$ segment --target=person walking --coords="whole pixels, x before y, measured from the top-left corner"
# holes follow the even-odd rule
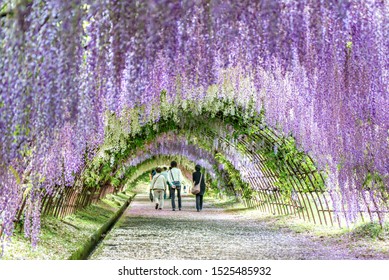
[[[178,206],[179,210],[181,211],[182,207],[181,200],[181,183],[183,179],[183,176],[181,171],[177,166],[177,162],[172,160],[171,164],[171,168],[168,173],[168,180],[171,185],[171,199],[172,209],[174,212],[176,208],[175,199],[175,194],[177,190]]]
[[[169,199],[171,199],[172,193],[173,192],[172,189],[172,185],[170,181],[169,180],[169,173],[172,168],[170,165],[168,172],[167,170],[168,174],[168,179],[169,193]]]
[[[201,173],[201,166],[197,164],[195,167],[195,171],[192,175],[192,177],[194,185],[198,185],[200,181],[200,192],[197,194],[196,195],[196,206],[197,212],[198,212],[202,211],[203,205],[203,195],[204,197],[206,187],[205,182],[204,174]]]
[[[155,204],[156,202],[155,209],[157,209],[162,210],[164,205],[164,192],[166,191],[167,187],[167,182],[164,176],[161,174],[162,170],[159,166],[157,169],[156,167],[156,173],[153,178],[151,185],[151,190],[153,190]]]
[[[149,188],[149,197],[152,203],[154,201],[154,197],[152,189],[152,184],[154,175],[156,174],[156,171],[157,170],[153,169],[152,170],[149,174],[150,183]]]
[[[171,191],[170,187],[171,188],[170,184],[168,180],[168,173],[166,165],[165,167],[161,168],[164,170],[161,173],[165,178],[166,179],[169,191],[169,200],[171,197]],[[165,191],[164,195],[164,199],[168,198],[167,197],[167,191]]]

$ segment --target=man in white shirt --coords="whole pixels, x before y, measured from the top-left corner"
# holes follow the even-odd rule
[[[172,160],[171,164],[171,168],[168,172],[168,180],[171,186],[171,195],[172,209],[174,212],[176,207],[175,200],[175,193],[177,189],[178,207],[181,212],[182,207],[181,200],[181,187],[183,179],[183,176],[181,171],[177,166],[177,162]]]

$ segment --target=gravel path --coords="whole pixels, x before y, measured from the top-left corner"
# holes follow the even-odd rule
[[[241,214],[236,211],[230,211],[215,207],[206,203],[202,212],[197,212],[194,206],[194,196],[183,197],[183,211],[171,211],[170,200],[165,200],[165,208],[161,211],[154,209],[154,204],[149,201],[146,195],[138,194],[119,222],[103,241],[92,255],[90,259],[106,260],[141,259],[194,259],[203,260],[207,259],[218,260],[226,259],[230,260],[251,259],[285,260],[290,259],[296,260],[303,259],[354,259],[354,255],[343,248],[336,249],[301,234],[297,234],[287,230],[277,230],[268,222],[257,219]]]

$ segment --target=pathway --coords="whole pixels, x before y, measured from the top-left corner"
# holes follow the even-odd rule
[[[334,245],[330,246],[304,235],[294,233],[288,230],[278,230],[268,222],[245,215],[236,211],[230,211],[205,204],[202,212],[197,212],[194,206],[194,196],[183,197],[183,211],[171,211],[170,200],[165,200],[165,208],[161,211],[153,209],[154,203],[150,203],[146,194],[138,194],[119,222],[103,241],[97,250],[92,254],[91,259],[108,260],[139,259],[197,259],[201,260],[208,259],[218,260],[223,259],[237,260],[242,259],[284,259],[356,259],[353,254],[340,246],[337,250]]]

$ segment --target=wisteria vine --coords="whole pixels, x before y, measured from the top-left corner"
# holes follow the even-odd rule
[[[229,113],[233,115],[238,106],[245,108],[248,122],[254,113],[264,112],[267,125],[285,135],[293,135],[298,145],[315,159],[319,167],[328,173],[327,185],[341,195],[334,199],[351,211],[357,207],[360,192],[378,189],[388,192],[389,178],[389,8],[388,1],[375,0],[309,1],[269,0],[263,1],[203,0],[191,1],[59,0],[0,0],[0,223],[3,236],[11,235],[16,214],[24,199],[28,198],[26,213],[33,229],[27,226],[25,232],[36,241],[39,225],[40,191],[50,192],[55,187],[70,187],[89,159],[96,155],[106,136],[107,115],[115,114],[128,120],[123,126],[123,134],[134,133],[147,123],[156,122],[168,113],[178,116],[177,111],[188,110],[201,115],[202,108],[228,102]]]

